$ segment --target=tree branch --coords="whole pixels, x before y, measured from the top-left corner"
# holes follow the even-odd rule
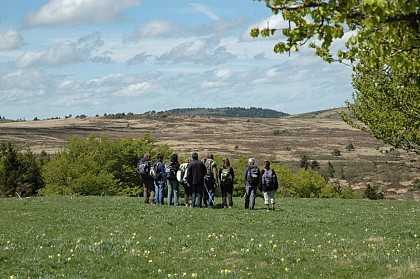
[[[280,5],[274,5],[268,0],[266,0],[266,6],[273,10],[288,10],[286,11],[296,10],[304,8],[314,8],[323,6],[328,5],[328,3],[322,2],[317,2],[313,1],[304,3],[299,3],[291,5],[286,4]],[[420,24],[420,15],[417,13],[411,13],[413,14],[401,15],[396,15],[392,17],[385,19],[384,23],[385,22],[401,22],[403,21],[408,23],[417,34]],[[347,14],[349,19],[353,19],[357,18],[366,19],[367,15],[357,10]],[[336,5],[336,10],[340,12],[344,12],[340,8],[340,4],[339,1]]]

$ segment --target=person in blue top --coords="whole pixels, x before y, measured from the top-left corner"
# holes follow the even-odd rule
[[[152,168],[155,173],[154,179],[155,191],[155,200],[156,204],[163,205],[164,201],[164,189],[166,181],[167,180],[165,170],[165,166],[163,163],[163,155],[158,153],[157,158],[157,159],[154,163],[152,167]]]

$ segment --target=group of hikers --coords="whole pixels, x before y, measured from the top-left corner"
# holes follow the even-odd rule
[[[164,205],[164,191],[166,183],[167,185],[167,205],[171,206],[173,197],[173,205],[176,206],[180,205],[179,192],[179,187],[182,186],[184,190],[184,197],[185,205],[194,208],[209,207],[213,207],[216,187],[220,186],[222,197],[222,203],[224,208],[233,208],[233,200],[234,180],[235,174],[228,158],[224,158],[222,165],[219,170],[212,154],[209,154],[204,158],[200,160],[198,155],[195,151],[187,162],[180,164],[178,160],[178,154],[171,155],[170,161],[165,164],[163,161],[163,155],[158,154],[156,160],[152,163],[150,153],[146,153],[142,159],[137,163],[137,170],[139,174],[143,188],[143,196],[145,203]],[[279,185],[277,176],[274,170],[270,168],[270,161],[264,161],[264,166],[261,170],[256,166],[254,158],[249,158],[244,174],[245,184],[244,205],[245,209],[254,209],[258,189],[263,192],[264,198],[264,203],[267,210],[275,210],[275,193]]]

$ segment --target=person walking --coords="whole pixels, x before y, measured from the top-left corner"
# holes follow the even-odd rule
[[[249,209],[253,210],[255,206],[256,192],[257,188],[259,188],[260,182],[260,172],[259,168],[255,165],[255,161],[253,158],[249,158],[248,162],[248,166],[246,168],[244,173],[245,183],[245,209]]]
[[[267,159],[265,162],[264,160],[264,168],[261,173],[261,186],[260,191],[262,191],[264,196],[264,203],[266,207],[267,211],[270,211],[270,203],[271,205],[271,210],[275,211],[275,193],[277,190],[279,186],[277,176],[274,170],[270,168],[270,163]]]
[[[233,201],[234,177],[234,171],[232,167],[230,166],[230,162],[228,158],[224,158],[226,159],[223,159],[223,164],[221,168],[219,170],[219,176],[222,198],[223,208],[229,207],[229,208],[233,207]]]
[[[179,182],[177,179],[176,175],[179,169],[180,165],[178,161],[178,155],[174,153],[171,157],[170,162],[167,162],[169,163],[165,165],[165,171],[167,179],[168,188],[167,197],[167,205],[171,207],[172,201],[172,194],[173,192],[174,202],[174,206],[178,206],[179,202],[178,194],[179,188]]]
[[[151,164],[150,159],[151,161],[151,157],[150,153],[145,153],[142,159],[138,162],[137,167],[137,171],[138,171],[143,189],[143,198],[145,203],[149,203],[153,204],[155,201],[154,181],[153,180],[150,176],[149,171],[150,173]]]
[[[208,207],[212,207],[214,206],[214,202],[215,190],[217,186],[218,184],[219,186],[218,171],[217,166],[215,160],[214,162],[214,158],[213,154],[208,154],[206,160],[204,164],[206,168],[206,174],[204,178],[204,195],[205,199],[207,202]]]
[[[198,155],[195,151],[192,155],[192,160],[189,164],[187,170],[187,182],[191,188],[191,206],[192,208],[196,207],[196,198],[197,200],[197,207],[201,209],[202,195],[204,183],[204,177],[206,174],[206,168],[203,162],[198,159]]]
[[[163,163],[163,157],[162,153],[157,155],[157,160],[153,163],[151,171],[151,175],[154,180],[155,190],[155,198],[156,204],[163,205],[164,201],[164,188],[166,181],[165,165]]]

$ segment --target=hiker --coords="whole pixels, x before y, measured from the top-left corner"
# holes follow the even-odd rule
[[[255,161],[253,158],[249,158],[248,162],[248,166],[246,167],[244,175],[245,181],[245,209],[254,209],[256,196],[256,191],[260,184],[260,172],[259,168],[255,165]]]
[[[166,180],[165,166],[163,163],[163,155],[159,154],[158,153],[157,158],[157,159],[153,164],[150,172],[153,179],[154,179],[155,191],[155,198],[156,204],[163,205],[164,201],[164,188]]]
[[[153,204],[155,202],[154,198],[155,195],[154,182],[149,173],[150,171],[151,166],[151,162],[150,161],[151,157],[150,153],[145,153],[142,159],[138,162],[137,167],[137,171],[138,171],[143,189],[143,194],[144,202]]]
[[[207,207],[213,207],[214,203],[214,198],[216,186],[219,185],[218,175],[218,171],[216,163],[214,160],[213,154],[208,154],[206,160],[204,164],[206,168],[206,174],[204,178],[204,193],[205,201],[208,201],[204,204],[209,206]]]
[[[207,195],[206,189],[203,184],[202,197],[202,205],[203,203],[204,207],[207,207],[208,205],[208,193]],[[205,166],[206,160],[207,162],[207,157],[203,157],[202,156],[201,161]]]
[[[204,183],[204,177],[206,174],[206,168],[203,162],[198,159],[198,155],[195,151],[192,155],[192,160],[189,164],[187,170],[188,174],[187,181],[191,190],[191,206],[193,209],[196,205],[196,198],[197,200],[197,207],[201,209],[201,202]]]
[[[168,184],[167,201],[167,205],[171,207],[172,201],[172,194],[173,192],[174,202],[174,206],[178,206],[179,202],[178,200],[179,182],[177,179],[176,175],[178,170],[179,170],[180,165],[178,161],[178,155],[174,153],[171,157],[170,162],[168,162],[165,166],[165,171],[167,179]]]
[[[233,207],[233,198],[232,200],[234,185],[234,171],[232,167],[230,166],[230,162],[228,158],[224,158],[226,159],[223,159],[223,164],[221,168],[219,170],[219,175],[223,206],[224,208],[229,207],[229,208]]]
[[[190,206],[191,198],[191,189],[188,184],[187,181],[188,173],[187,171],[188,165],[191,160],[190,157],[187,162],[181,164],[178,171],[177,172],[177,181],[178,179],[180,185],[183,186],[184,192],[184,198],[185,206]]]
[[[278,188],[278,181],[277,176],[274,170],[270,168],[270,163],[267,159],[265,162],[264,160],[264,168],[261,173],[261,178],[260,191],[262,191],[264,196],[264,203],[266,207],[267,211],[270,211],[270,202],[271,204],[271,210],[275,211],[275,193]]]

